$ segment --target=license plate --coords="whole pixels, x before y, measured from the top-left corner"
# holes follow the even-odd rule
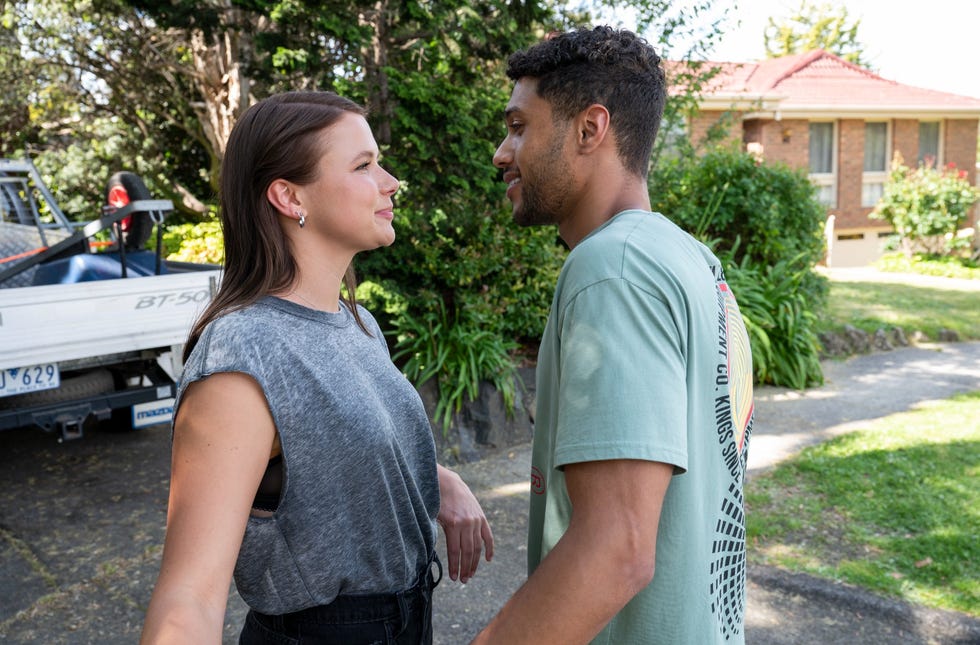
[[[136,405],[132,406],[132,424],[133,428],[140,428],[163,423],[169,423],[173,417],[173,406],[175,402],[174,397]]]
[[[60,386],[60,373],[57,364],[50,363],[16,368],[9,368],[0,370],[0,397],[8,396],[56,388]]]

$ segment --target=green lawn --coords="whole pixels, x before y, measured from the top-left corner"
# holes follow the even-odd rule
[[[770,472],[750,478],[746,485],[749,560],[839,580],[930,607],[957,610],[980,617],[980,391],[867,423],[867,428],[806,450]]]
[[[980,291],[957,291],[894,283],[831,281],[828,302],[828,309],[818,325],[821,331],[835,330],[849,324],[872,333],[880,327],[900,326],[908,334],[921,330],[929,339],[936,340],[941,329],[950,329],[957,332],[961,340],[980,340]]]

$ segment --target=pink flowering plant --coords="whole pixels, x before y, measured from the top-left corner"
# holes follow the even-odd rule
[[[971,207],[980,199],[980,191],[968,182],[966,172],[958,169],[951,163],[938,170],[932,162],[924,163],[915,168],[905,166],[900,155],[896,154],[883,196],[869,217],[887,220],[893,227],[900,239],[901,247],[906,256],[911,258],[916,251],[934,255],[949,255],[952,251],[956,232],[967,223]]]

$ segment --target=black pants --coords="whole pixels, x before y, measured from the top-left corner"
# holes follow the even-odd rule
[[[297,645],[432,645],[431,602],[432,590],[442,578],[442,567],[437,557],[432,557],[438,568],[438,579],[432,575],[432,562],[421,572],[415,585],[406,591],[388,594],[341,595],[328,605],[313,607],[293,613],[273,616],[249,610],[239,641],[239,645]]]

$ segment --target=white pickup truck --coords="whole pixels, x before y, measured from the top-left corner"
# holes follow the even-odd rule
[[[130,429],[170,421],[176,380],[181,369],[181,347],[192,324],[212,296],[220,276],[219,266],[169,262],[160,254],[164,215],[173,210],[171,201],[151,199],[141,179],[131,173],[116,173],[107,187],[107,203],[97,219],[82,226],[65,218],[31,161],[0,159],[0,408],[0,430],[32,426],[58,433],[61,440],[79,438],[92,423],[104,422]],[[157,232],[157,251],[144,250],[154,228]],[[103,230],[111,231],[110,239],[92,239]]]

